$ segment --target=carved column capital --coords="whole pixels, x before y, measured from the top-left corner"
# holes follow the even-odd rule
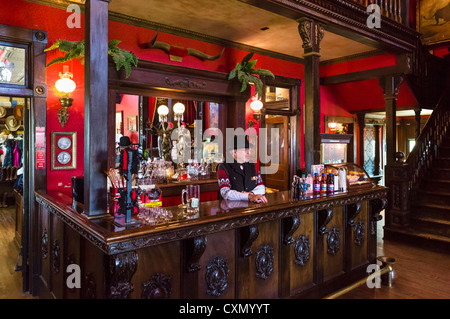
[[[389,76],[385,76],[380,78],[379,80],[379,84],[383,91],[383,93],[385,97],[385,99],[391,98],[392,99],[397,99],[398,91],[399,88],[403,81],[403,77],[401,76],[395,75],[391,75]]]
[[[324,36],[324,29],[322,25],[315,21],[305,17],[295,20],[299,23],[298,30],[303,42],[303,46],[305,55],[309,55],[313,54],[315,55],[319,55],[320,49],[320,43]]]

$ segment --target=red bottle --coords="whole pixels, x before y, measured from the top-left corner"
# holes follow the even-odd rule
[[[320,187],[320,193],[322,194],[326,194],[327,192],[327,183],[326,174],[324,173],[322,173],[322,177]]]

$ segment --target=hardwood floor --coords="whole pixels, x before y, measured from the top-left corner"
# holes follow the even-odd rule
[[[33,298],[30,294],[22,292],[22,273],[15,270],[19,249],[15,243],[14,239],[15,233],[15,205],[11,205],[6,208],[0,208],[0,299],[24,299]]]
[[[396,262],[394,266],[395,274],[394,284],[392,288],[383,285],[379,288],[368,288],[365,284],[340,297],[340,299],[450,299],[450,254],[438,253],[408,245],[382,240],[382,228],[384,222],[380,221],[378,226],[378,256],[382,255],[395,258]],[[15,272],[15,266],[19,250],[14,241],[14,230],[15,226],[14,215],[14,205],[7,208],[0,208],[0,299],[24,299],[33,298],[30,294],[22,292],[22,285],[21,272]]]
[[[384,223],[384,215],[383,220],[378,223],[378,249],[377,256],[385,256],[395,258],[394,271],[395,275],[394,284],[391,288],[383,285],[379,288],[369,288],[365,285],[361,286],[342,296],[340,299],[450,299],[450,251],[448,254],[431,251],[421,248],[415,247],[413,243],[407,244],[383,240],[382,231],[382,227]]]

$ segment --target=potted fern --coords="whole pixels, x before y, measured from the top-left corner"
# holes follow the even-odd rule
[[[238,62],[235,67],[229,74],[228,79],[230,80],[236,78],[242,83],[241,90],[239,91],[244,92],[249,85],[255,85],[255,93],[260,97],[262,96],[262,92],[263,84],[261,79],[256,75],[269,76],[275,78],[274,74],[268,70],[256,68],[255,67],[257,60],[250,61],[254,54],[255,53],[249,53],[244,57],[240,63]]]
[[[78,41],[58,40],[51,46],[43,51],[46,52],[57,49],[61,51],[67,53],[63,56],[57,57],[50,61],[47,65],[47,67],[56,63],[63,63],[71,60],[77,58],[84,65],[85,41]],[[132,64],[136,67],[138,63],[138,59],[135,54],[129,51],[119,48],[118,45],[121,41],[117,40],[111,40],[108,44],[108,53],[112,58],[116,66],[116,70],[119,71],[123,67],[126,72],[126,77],[128,78],[131,72]]]

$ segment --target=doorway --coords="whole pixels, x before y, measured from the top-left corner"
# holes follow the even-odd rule
[[[273,174],[267,174],[263,175],[265,179],[265,185],[267,188],[281,191],[289,189],[289,179],[290,171],[289,173],[290,153],[289,128],[288,129],[289,119],[287,116],[273,115],[266,115],[265,124],[266,124],[267,140],[267,150],[269,158],[273,156],[272,151],[277,151],[279,158],[278,170]],[[272,145],[273,138],[271,134],[273,128],[278,132],[278,145]]]

